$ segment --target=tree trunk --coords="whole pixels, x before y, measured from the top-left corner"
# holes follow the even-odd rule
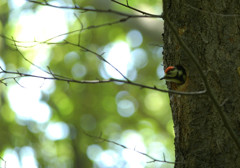
[[[240,140],[240,61],[240,1],[236,0],[222,0],[214,1],[204,0],[200,1],[186,0],[164,0],[164,14],[168,16],[176,29],[178,30],[178,35],[186,44],[195,56],[201,66],[201,70],[205,75],[208,83],[213,94],[230,123],[229,125]],[[193,95],[189,96],[177,95],[170,95],[171,104],[174,123],[175,137],[176,168],[205,168],[233,168],[240,167],[240,151],[223,122],[223,119],[216,108],[208,93],[204,95]],[[204,90],[204,83],[195,63],[182,47],[170,27],[165,21],[164,40],[164,63],[165,67],[171,65],[181,64],[186,70],[188,74],[188,79],[186,83],[180,87],[174,84],[168,84],[169,89],[185,91],[195,91]]]

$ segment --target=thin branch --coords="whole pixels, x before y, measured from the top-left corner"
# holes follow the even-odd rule
[[[7,162],[1,157],[0,158],[4,163],[4,168],[6,168],[6,166]]]
[[[149,86],[131,81],[125,76],[115,67],[102,56],[102,55],[95,52],[83,46],[65,40],[65,42],[55,43],[38,42],[38,43],[51,44],[62,44],[66,45],[67,44],[78,47],[83,50],[83,51],[88,52],[98,57],[99,59],[108,64],[118,72],[126,80],[114,79],[113,78],[106,80],[77,80],[73,79],[53,73],[51,69],[48,66],[48,71],[44,70],[40,67],[34,64],[25,57],[24,56],[20,51],[17,46],[16,42],[18,42],[17,40],[9,38],[6,37],[6,39],[13,41],[17,51],[20,53],[24,60],[25,60],[34,66],[53,77],[46,77],[29,74],[16,72],[8,71],[7,71],[0,67],[1,71],[0,73],[12,74],[19,75],[16,77],[4,78],[0,80],[2,83],[7,80],[12,79],[14,79],[24,77],[32,77],[45,79],[52,80],[64,81],[70,83],[70,82],[74,83],[89,84],[108,83],[115,82],[123,83],[144,88],[162,92],[167,93],[183,95],[202,95],[206,93],[206,90],[189,92],[184,92],[172,90],[169,90],[159,89],[155,86]]]
[[[120,83],[124,83],[130,85],[137,86],[141,88],[149,89],[166,93],[176,94],[183,95],[201,95],[206,93],[206,91],[205,90],[201,91],[191,92],[183,92],[172,90],[168,90],[160,89],[155,86],[149,86],[142,84],[134,82],[129,82],[131,81],[117,79],[111,78],[107,80],[76,80],[71,78],[65,77],[55,74],[50,70],[49,70],[48,74],[51,74],[51,77],[47,77],[29,74],[27,73],[23,73],[16,71],[11,71],[3,70],[1,66],[0,69],[1,69],[0,73],[2,73],[15,75],[17,76],[2,78],[0,81],[0,82],[4,83],[3,82],[10,79],[16,80],[18,78],[29,77],[38,78],[46,80],[53,80],[66,82],[71,83],[90,84],[94,84],[111,83],[116,82]]]
[[[118,20],[111,22],[109,22],[97,25],[91,25],[87,27],[83,28],[82,26],[81,29],[74,30],[69,32],[63,33],[56,36],[54,36],[48,39],[41,42],[33,41],[23,41],[15,40],[15,39],[13,40],[17,43],[43,43],[48,42],[56,38],[63,36],[72,34],[77,33],[80,31],[83,31],[92,29],[101,28],[107,26],[111,26],[115,24],[117,24],[128,21],[128,20],[132,18],[130,17],[126,17],[122,18]],[[5,39],[13,41],[12,39],[2,34],[0,34],[0,37],[5,38]],[[35,46],[33,45],[31,46],[27,46],[26,48]],[[22,46],[20,47],[25,47],[23,46]]]
[[[110,9],[96,9],[80,7],[75,5],[76,6],[59,6],[51,4],[47,2],[41,2],[33,0],[26,0],[29,2],[44,6],[47,6],[55,8],[63,9],[78,10],[86,12],[90,12],[105,13],[109,13],[121,16],[134,17],[132,18],[147,17],[152,18],[157,17],[161,17],[158,15],[136,15],[125,13],[118,11]]]
[[[21,87],[24,88],[26,88],[20,84],[17,80],[17,78],[13,77],[13,79],[15,82],[16,83]]]
[[[75,0],[72,0],[72,4],[73,3],[75,7],[79,7],[78,6]]]
[[[128,0],[126,0],[126,4],[129,6]]]
[[[179,43],[187,54],[193,61],[197,68],[203,81],[206,88],[207,93],[212,101],[215,107],[223,122],[223,124],[225,127],[238,148],[240,151],[240,143],[239,139],[233,130],[233,128],[232,128],[229,120],[225,113],[222,109],[220,104],[218,102],[210,86],[199,62],[197,58],[188,47],[178,34],[178,32],[171,21],[170,20],[167,14],[166,13],[163,17],[165,21],[174,34]]]
[[[20,51],[17,46],[16,42],[18,42],[17,40],[9,38],[6,37],[6,39],[13,41],[17,51],[20,53],[24,60],[25,60],[31,64],[44,72],[48,74],[53,77],[46,77],[29,74],[16,72],[8,71],[5,70],[0,67],[1,71],[0,73],[12,74],[19,75],[16,77],[4,78],[0,80],[1,84],[5,81],[10,79],[14,79],[24,77],[32,77],[45,79],[63,81],[70,83],[70,82],[75,83],[88,84],[107,83],[116,82],[123,83],[144,88],[162,92],[167,93],[183,95],[201,95],[206,94],[206,90],[189,92],[184,92],[172,90],[168,90],[160,89],[155,86],[149,86],[131,81],[125,76],[115,67],[102,56],[102,55],[95,52],[83,46],[65,40],[65,42],[55,43],[38,42],[38,43],[51,44],[62,44],[66,45],[67,44],[78,47],[83,50],[83,51],[88,52],[98,57],[99,59],[108,64],[118,72],[126,80],[114,79],[112,78],[108,80],[77,80],[73,79],[53,73],[51,69],[48,66],[48,71],[44,70],[40,67],[34,64],[25,57],[24,56]]]
[[[77,45],[68,41],[65,40],[66,44],[72,44],[70,45],[76,46],[87,52],[91,53],[96,56],[101,60],[109,65],[120,74],[123,78],[129,82],[131,82],[127,77],[114,66],[109,62],[102,56],[104,54],[99,54],[87,48],[80,45]]]
[[[161,18],[163,16],[161,15],[157,15],[149,13],[146,12],[130,6],[129,5],[127,0],[127,5],[124,4],[115,0],[111,0],[111,1],[120,5],[126,7],[130,9],[138,12],[147,16],[152,16]]]
[[[107,26],[111,26],[115,24],[120,24],[118,23],[124,22],[130,19],[132,17],[126,17],[122,18],[118,20],[111,22],[106,23],[97,25],[92,25],[84,28],[82,27],[81,29],[75,30],[65,33],[52,37],[42,42],[47,42],[59,37],[66,35],[68,35],[76,33],[80,31],[83,31],[92,29],[101,28]]]
[[[129,148],[126,146],[111,140],[106,139],[101,136],[101,133],[100,136],[96,136],[88,134],[89,133],[84,132],[84,134],[85,134],[89,137],[100,140],[104,142],[110,143],[121,147],[121,148],[131,150],[142,155],[147,157],[148,158],[152,160],[146,163],[158,162],[170,164],[175,164],[177,163],[175,162],[167,161],[165,158],[165,154],[164,156],[164,160],[157,159],[151,156],[150,155],[143,152],[141,152],[135,149],[135,148],[133,149]],[[180,164],[179,161],[177,164]],[[183,164],[182,162],[181,164]]]
[[[48,72],[44,70],[44,69],[37,65],[32,62],[26,58],[18,48],[18,47],[14,38],[12,36],[12,38],[11,42],[12,40],[17,51],[25,61],[29,63],[42,71],[46,73],[48,73]]]
[[[17,52],[20,54],[23,59],[31,65],[44,72],[50,75],[52,75],[52,74],[49,67],[48,68],[49,71],[44,70],[43,68],[35,64],[24,56],[22,52],[20,51],[16,42],[18,42],[13,38],[10,40],[13,42]],[[58,77],[65,78],[64,76],[58,75],[57,74]],[[17,81],[15,82],[19,84]],[[1,67],[0,69],[3,70]],[[9,41],[9,38],[8,39]],[[19,74],[20,76],[20,73]]]

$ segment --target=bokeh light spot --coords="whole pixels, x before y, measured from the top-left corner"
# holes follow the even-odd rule
[[[128,44],[124,42],[116,42],[118,43],[114,43],[114,44],[110,49],[107,55],[106,56],[106,60],[112,64],[115,67],[125,76],[127,76],[128,69],[130,69],[128,66],[128,65],[131,60],[130,50]],[[108,77],[116,78],[119,79],[123,79],[123,77],[113,68],[109,65],[105,63],[104,64],[104,68],[108,75]]]
[[[118,108],[118,113],[123,117],[129,117],[134,114],[135,110],[135,107],[133,102],[129,100],[123,100],[119,101],[117,105],[118,106],[117,110]]]
[[[131,47],[138,47],[142,44],[143,40],[142,34],[137,30],[130,30],[132,31],[128,32],[127,36],[127,40],[130,44]]]
[[[25,146],[26,147],[22,147],[20,151],[21,159],[21,163],[23,168],[37,168],[38,166],[37,167],[37,162],[35,157],[35,153],[33,149],[31,147]]]
[[[58,122],[54,123],[49,123],[46,129],[46,135],[49,139],[54,140],[60,140],[66,138],[69,134],[69,129],[68,125],[63,122]]]
[[[17,115],[18,118],[22,120],[32,120],[36,122],[41,123],[47,122],[50,118],[51,114],[51,111],[48,105],[40,100],[41,96],[41,91],[36,89],[32,89],[24,88],[16,84],[9,88],[8,95],[8,97],[10,101],[10,105],[13,110]]]
[[[72,68],[72,74],[74,78],[79,78],[83,77],[86,73],[87,71],[85,66],[79,63],[78,63],[74,64],[74,66]]]
[[[88,158],[94,161],[97,161],[98,157],[103,150],[102,149],[99,145],[93,144],[91,145],[89,145],[87,149],[87,154]]]
[[[135,67],[141,69],[139,68],[143,68],[147,65],[148,61],[147,55],[145,51],[145,50],[139,48],[137,49],[136,49],[131,52],[132,58],[132,62],[133,62]]]

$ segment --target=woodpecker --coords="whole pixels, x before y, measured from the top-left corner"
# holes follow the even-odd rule
[[[175,65],[177,66],[170,66],[165,69],[165,73],[164,77],[160,78],[160,80],[161,80],[165,79],[166,81],[173,82],[179,84],[184,84],[186,80],[186,72],[184,68],[180,65]]]

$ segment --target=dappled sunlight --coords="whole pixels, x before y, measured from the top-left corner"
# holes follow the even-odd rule
[[[15,8],[22,7],[26,2],[26,0],[7,0],[11,3],[9,3],[10,8]]]
[[[116,167],[120,166],[132,168],[144,168],[146,165],[148,159],[146,157],[139,153],[140,152],[146,153],[146,148],[144,144],[143,140],[140,134],[139,134],[135,131],[131,130],[127,130],[122,133],[120,143],[119,140],[113,141],[119,144],[123,144],[128,148],[123,148],[115,146],[114,146],[110,143],[109,145],[111,149],[103,150],[99,145],[93,144],[87,147],[87,154],[90,159],[94,161],[100,167]]]
[[[39,123],[44,123],[48,121],[50,119],[51,115],[51,110],[48,105],[44,102],[40,102],[41,94],[41,90],[37,89],[23,88],[19,85],[15,84],[15,85],[9,87],[8,92],[8,96],[10,103],[11,107],[14,111],[19,119],[24,120],[32,120]]]
[[[120,115],[120,116],[125,117],[131,117],[135,112],[137,108],[137,104],[135,98],[132,96],[126,91],[120,91],[116,96],[117,110]]]
[[[118,162],[119,158],[118,153],[112,150],[106,150],[102,152],[101,152],[99,156],[99,161],[97,162],[100,167],[113,167],[118,165],[119,164],[115,164]]]
[[[9,78],[4,81],[8,86],[2,85],[0,96],[0,114],[4,121],[1,126],[6,130],[2,148],[3,158],[7,163],[7,168],[21,168],[54,167],[68,168],[81,166],[86,167],[110,168],[111,167],[142,168],[150,166],[147,162],[152,160],[145,153],[161,158],[161,153],[168,150],[165,146],[169,140],[168,131],[172,133],[171,124],[168,120],[170,115],[169,102],[166,94],[158,93],[151,84],[158,81],[161,85],[159,77],[163,71],[160,65],[162,57],[160,48],[151,46],[152,39],[142,27],[135,22],[131,23],[134,18],[128,20],[129,24],[125,25],[123,20],[128,17],[110,11],[122,11],[110,2],[106,2],[105,6],[98,2],[82,1],[73,6],[74,1],[41,1],[42,5],[22,0],[12,0],[4,3],[9,7],[8,13],[9,20],[0,31],[9,38],[1,41],[5,45],[0,60],[0,65],[4,70],[0,77]],[[81,7],[88,11],[83,11],[68,9],[63,9],[46,6],[50,4],[76,8]],[[129,83],[112,82],[111,78],[129,81]],[[166,118],[166,130],[162,126],[163,118]],[[106,137],[107,141],[101,141],[101,137]],[[159,134],[163,134],[164,140],[160,138]],[[130,81],[135,83],[140,85],[131,85]],[[0,166],[4,167],[2,160]],[[93,138],[96,134],[100,137]],[[102,24],[106,25],[96,27]]]
[[[142,69],[143,68],[148,64],[148,60],[146,52],[141,48],[136,48],[138,49],[134,49],[131,53],[131,64],[138,69]]]
[[[7,167],[10,168],[18,168],[22,167],[20,165],[20,161],[18,157],[18,155],[16,151],[11,149],[6,149],[4,152],[4,159],[7,164]],[[3,168],[4,163],[2,163],[1,165]]]
[[[22,147],[20,151],[21,159],[21,161],[22,167],[27,168],[37,168],[38,166],[35,156],[34,150],[30,147],[26,146],[27,147]]]
[[[129,37],[127,37],[130,44],[128,44],[122,41],[123,42],[116,42],[112,44],[114,45],[108,45],[106,48],[108,52],[107,51],[106,57],[105,55],[107,61],[109,62],[115,67],[125,76],[131,80],[135,80],[137,76],[137,72],[136,68],[139,69],[143,68],[147,65],[148,61],[148,59],[146,53],[143,49],[139,48],[137,48],[131,51],[129,47],[138,47],[142,42],[142,37],[139,31],[134,30],[129,32]],[[105,72],[104,73],[102,69],[100,69],[101,75],[105,78],[109,78],[124,79],[123,76],[109,65],[105,63],[104,64],[104,68]],[[133,45],[135,46],[130,46]]]
[[[16,26],[15,37],[17,39],[23,41],[44,41],[52,37],[57,36],[60,34],[66,33],[68,31],[67,24],[66,12],[60,9],[50,8],[39,7],[37,11],[32,12],[34,11],[27,10],[20,13],[22,14],[13,13],[15,14],[11,16],[13,17],[17,17],[16,16],[19,18]],[[65,36],[61,36],[53,39],[51,42],[57,42],[61,41],[67,37]]]
[[[143,42],[143,38],[141,32],[140,32],[137,30],[130,30],[132,31],[128,32],[127,37],[127,41],[131,47],[136,48],[134,47],[139,47],[142,43]]]
[[[159,65],[157,69],[157,74],[159,79],[163,77],[164,75],[164,69],[163,65]]]
[[[129,100],[122,100],[117,103],[118,109],[118,113],[123,117],[129,117],[134,114],[135,110],[135,108],[134,103]]]
[[[6,164],[4,167],[2,164],[2,167],[11,168],[18,168],[22,167],[27,168],[37,168],[38,166],[35,156],[35,152],[34,151],[31,147],[27,146],[14,150],[13,149],[9,149],[5,150],[4,154],[4,158],[6,162]],[[20,154],[21,157],[19,157],[19,155]],[[19,154],[18,153],[16,152],[19,152]]]
[[[133,130],[127,130],[122,133],[122,144],[123,144],[129,148],[129,149],[124,149],[122,152],[123,159],[126,160],[128,166],[132,168],[139,167],[137,168],[145,167],[145,166],[147,162],[147,158],[141,154],[139,152],[146,153],[146,148],[141,135],[135,131]],[[129,150],[130,148],[132,150]],[[135,151],[139,151],[137,152]]]
[[[87,71],[85,66],[79,63],[75,63],[73,67],[72,68],[72,72],[73,78],[78,79],[84,77],[86,75]]]
[[[3,69],[5,69],[5,65],[4,61],[0,58],[0,67]],[[5,74],[2,73],[0,73],[0,77],[1,77]]]
[[[129,69],[128,65],[131,59],[130,50],[130,49],[127,43],[123,42],[116,42],[118,43],[114,43],[112,47],[110,48],[108,54],[107,52],[106,57],[105,59],[109,62],[115,67],[126,77]],[[105,63],[104,64],[104,68],[107,73],[109,77],[119,79],[123,79],[123,77],[115,70],[109,65]]]
[[[45,133],[47,137],[48,138],[52,140],[60,140],[65,138],[68,137],[69,133],[69,129],[68,125],[62,122],[53,122],[49,123],[45,131]]]

